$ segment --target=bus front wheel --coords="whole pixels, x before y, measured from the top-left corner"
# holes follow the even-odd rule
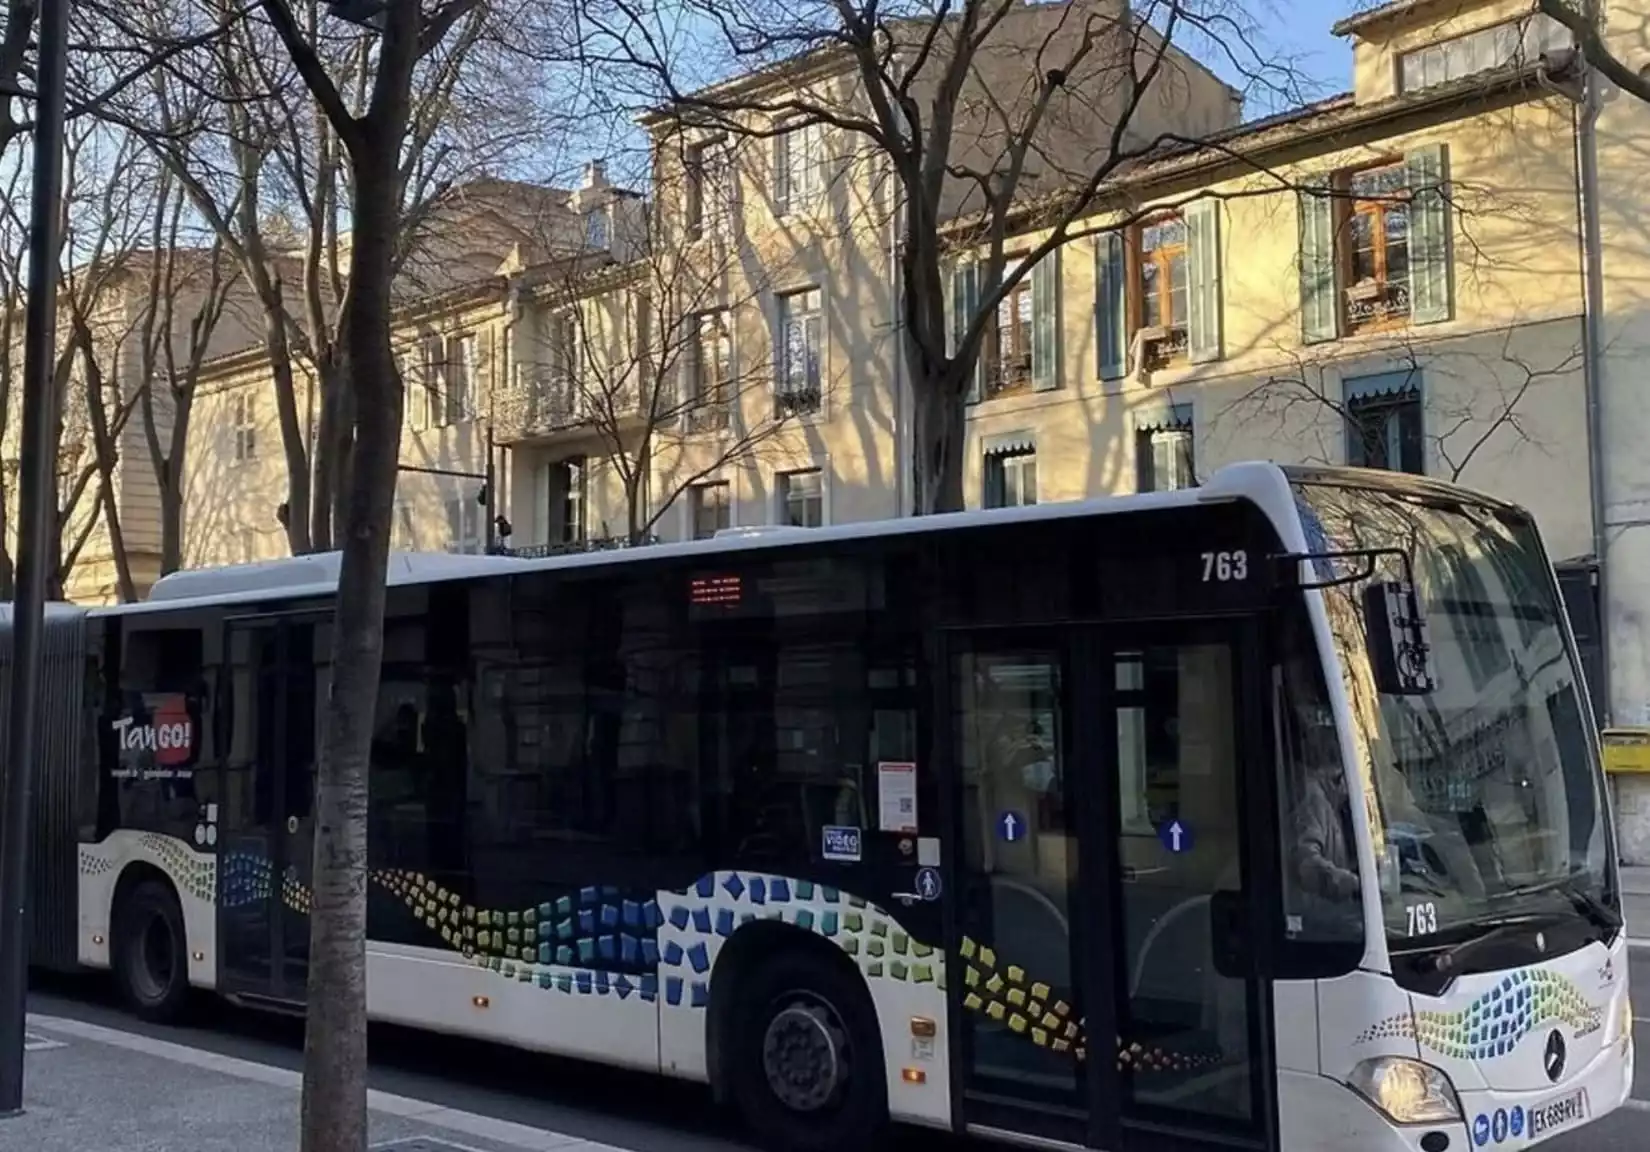
[[[730,1036],[735,1045],[728,1088],[742,1116],[764,1146],[789,1152],[835,1152],[840,1149],[864,1150],[877,1142],[887,1124],[887,1093],[878,1023],[869,995],[857,973],[835,958],[809,949],[788,949],[755,964],[741,987]]]
[[[112,961],[122,999],[133,1013],[148,1022],[171,1023],[181,1015],[189,994],[186,934],[179,902],[169,886],[153,879],[139,882],[124,896],[116,910]]]

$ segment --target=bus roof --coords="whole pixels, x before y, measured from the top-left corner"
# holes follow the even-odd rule
[[[655,544],[645,548],[598,550],[542,558],[391,552],[386,580],[390,586],[426,584],[466,578],[587,567],[682,557],[710,557],[796,544],[894,537],[992,524],[1057,520],[1180,507],[1198,503],[1250,499],[1273,512],[1289,503],[1286,482],[1314,480],[1396,491],[1490,500],[1441,482],[1364,469],[1281,467],[1273,463],[1255,462],[1223,466],[1198,488],[1096,498],[1005,509],[973,510],[922,517],[884,519],[817,528],[747,527],[726,529],[710,539]],[[336,590],[341,553],[331,552],[240,565],[175,572],[158,580],[145,602],[93,608],[90,613],[99,616],[145,613],[189,606],[246,603],[280,597],[297,599],[330,595]]]

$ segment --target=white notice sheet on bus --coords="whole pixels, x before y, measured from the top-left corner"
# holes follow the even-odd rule
[[[914,835],[918,830],[916,773],[916,764],[907,762],[878,762],[879,827],[881,831]]]

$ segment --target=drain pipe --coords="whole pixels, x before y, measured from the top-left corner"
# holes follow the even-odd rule
[[[1599,192],[1597,125],[1603,105],[1602,76],[1583,59],[1583,93],[1576,115],[1577,189],[1581,231],[1584,301],[1583,329],[1585,348],[1583,372],[1588,441],[1589,481],[1593,552],[1595,557],[1602,682],[1595,691],[1602,699],[1603,725],[1612,723],[1610,626],[1609,622],[1608,543],[1605,516],[1604,418],[1601,380],[1605,347],[1603,330],[1604,292]]]

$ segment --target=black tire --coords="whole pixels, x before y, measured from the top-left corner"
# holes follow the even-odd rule
[[[887,1091],[880,1031],[871,999],[859,975],[810,949],[789,949],[756,964],[737,990],[727,1023],[730,1048],[725,1066],[728,1093],[760,1144],[777,1152],[865,1152],[879,1144],[888,1126]],[[809,1074],[821,1068],[836,1068],[835,1076]]]
[[[187,935],[177,897],[169,885],[157,880],[144,880],[132,888],[115,908],[112,963],[120,994],[128,1009],[140,1018],[153,1023],[171,1023],[181,1019],[189,998]]]

